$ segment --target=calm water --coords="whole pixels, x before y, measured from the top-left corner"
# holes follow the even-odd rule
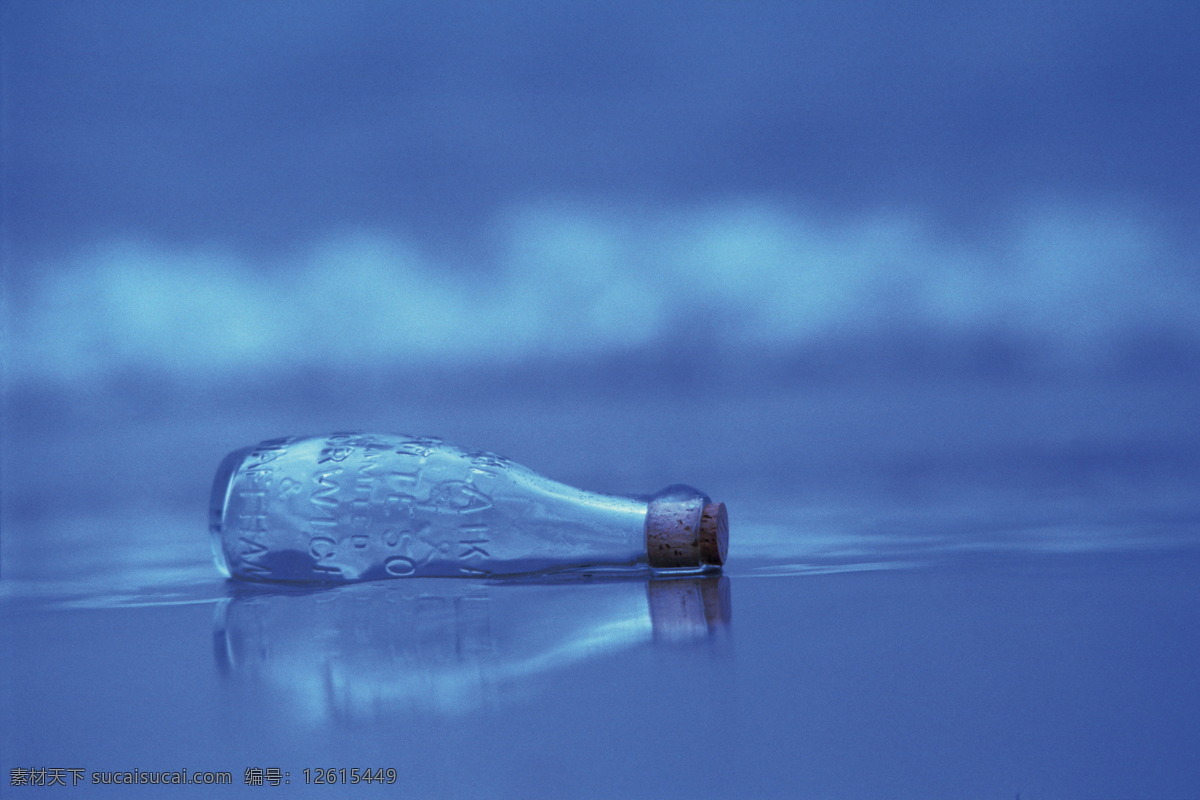
[[[666,408],[613,401],[526,416],[359,408],[355,419],[386,430],[386,417],[502,451],[556,477],[600,490],[651,490],[672,480],[692,480],[731,507],[731,558],[723,577],[704,580],[387,581],[319,591],[275,590],[221,581],[209,560],[205,512],[208,479],[224,451],[282,431],[248,415],[224,422],[196,414],[89,425],[68,414],[61,430],[32,414],[11,428],[4,540],[1,795],[425,797],[747,797],[1183,798],[1200,796],[1200,606],[1200,549],[1186,398],[1167,392],[1114,396],[1081,406],[1082,391],[983,399],[978,387],[957,397],[811,394]],[[231,786],[91,786],[93,771],[228,771]],[[395,786],[306,783],[327,768],[394,770]],[[13,787],[13,769],[82,769],[80,787]],[[338,421],[313,410],[280,412],[288,431],[336,429]],[[1130,409],[1157,410],[1152,422],[1112,423]],[[972,425],[982,410],[1012,426]],[[36,453],[23,471],[13,471],[14,454]],[[620,452],[663,453],[622,464]],[[906,413],[908,426],[889,431],[887,419]],[[700,445],[686,431],[712,431]]]
[[[725,581],[725,607],[703,608],[704,587],[686,586],[659,611],[646,581],[493,586],[455,581],[418,585],[363,585],[329,592],[272,594],[209,581],[192,585],[193,597],[5,604],[4,767],[75,767],[87,770],[231,771],[235,784],[218,793],[267,791],[244,785],[246,768],[279,768],[291,786],[279,796],[530,797],[695,796],[870,797],[1195,797],[1195,754],[1200,748],[1196,587],[1200,558],[1192,554],[1023,556],[980,563],[764,578],[735,567]],[[304,783],[305,768],[395,768],[398,793],[367,784],[340,790]],[[163,787],[85,787],[87,793],[114,797],[163,796]],[[182,785],[179,796],[210,796],[219,790]]]

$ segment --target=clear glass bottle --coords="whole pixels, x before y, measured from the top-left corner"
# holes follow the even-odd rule
[[[502,457],[486,452],[464,450],[435,438],[388,434],[337,433],[324,436],[275,439],[231,453],[220,465],[213,488],[210,521],[216,563],[225,575],[248,580],[300,583],[335,583],[403,577],[465,576],[483,577],[569,570],[639,570],[702,571],[719,567],[726,557],[728,521],[724,505],[688,486],[676,485],[647,498],[609,496],[579,490],[548,479]]]

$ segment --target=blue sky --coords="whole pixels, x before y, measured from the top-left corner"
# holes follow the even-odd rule
[[[1200,311],[1200,6],[1190,2],[1088,3],[439,3],[9,2],[3,5],[4,234],[16,381],[75,380],[120,366],[147,366],[181,375],[310,361],[351,366],[358,359],[521,359],[656,347],[689,323],[733,349],[790,348],[839,337],[1001,335],[1037,340],[1055,357],[1088,363],[1133,334],[1194,345]]]

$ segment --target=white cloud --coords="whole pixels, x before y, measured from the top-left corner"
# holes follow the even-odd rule
[[[363,232],[322,238],[291,264],[263,264],[227,251],[175,250],[151,243],[102,244],[64,264],[27,265],[37,277],[9,304],[12,311],[10,377],[17,382],[97,377],[121,366],[145,366],[179,375],[305,366],[521,360],[550,355],[600,354],[653,343],[715,313],[730,347],[790,347],[826,336],[885,335],[898,326],[949,334],[1004,330],[1039,342],[1060,358],[1085,360],[1134,330],[1169,330],[1191,338],[1200,327],[1200,279],[1184,272],[1185,256],[1134,215],[1094,208],[1032,208],[982,242],[948,241],[915,214],[891,213],[833,220],[773,204],[746,202],[696,209],[624,214],[587,209],[528,208],[503,219],[501,241],[490,261],[465,272],[395,236]]]

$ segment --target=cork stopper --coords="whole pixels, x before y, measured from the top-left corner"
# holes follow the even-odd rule
[[[727,556],[728,544],[728,516],[725,504],[721,502],[705,504],[702,513],[700,527],[700,540],[701,556],[703,563],[719,566],[723,565]]]
[[[649,501],[645,526],[647,555],[650,566],[656,568],[700,568],[708,566],[720,567],[725,561],[728,545],[728,516],[724,503],[713,503],[707,496],[688,486],[674,486],[664,490]]]

